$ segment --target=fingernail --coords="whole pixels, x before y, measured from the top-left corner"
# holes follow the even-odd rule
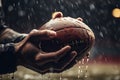
[[[50,38],[53,38],[58,34],[54,31],[50,31],[48,35],[49,35]]]
[[[34,29],[29,33],[31,34],[35,33],[39,30]]]
[[[71,49],[71,46],[67,45],[65,47],[69,49]]]
[[[78,20],[83,22],[83,19],[79,17],[77,18]]]

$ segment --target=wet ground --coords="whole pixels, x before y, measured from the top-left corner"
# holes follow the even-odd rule
[[[90,64],[86,66],[85,65],[81,65],[81,66],[76,65],[71,69],[59,74],[55,74],[51,73],[43,75],[40,74],[30,70],[23,67],[18,67],[18,71],[14,73],[14,79],[11,80],[119,80],[120,80],[120,65],[114,64]],[[9,74],[11,75],[5,75],[1,76],[3,77],[3,80],[10,80],[10,79],[7,78],[11,78],[13,74]]]

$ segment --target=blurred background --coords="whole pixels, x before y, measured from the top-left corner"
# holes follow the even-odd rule
[[[64,72],[60,74],[52,74],[40,75],[40,74],[22,67],[18,67],[18,71],[15,74],[15,80],[120,80],[120,0],[3,0],[2,4],[1,5],[1,13],[0,11],[1,22],[5,22],[5,24],[9,26],[15,30],[19,32],[23,32],[27,33],[34,28],[38,28],[45,23],[51,19],[51,15],[56,11],[60,11],[63,12],[64,16],[68,16],[76,18],[79,17],[83,18],[84,22],[92,29],[95,35],[96,39],[95,44],[92,49],[91,52],[89,61],[85,62],[84,63],[84,59],[80,61],[80,64],[76,64],[73,68]],[[9,77],[11,76],[5,75],[3,75]]]

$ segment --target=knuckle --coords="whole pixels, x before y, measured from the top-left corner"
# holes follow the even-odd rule
[[[37,32],[37,29],[34,29],[29,33],[32,34],[34,33]]]

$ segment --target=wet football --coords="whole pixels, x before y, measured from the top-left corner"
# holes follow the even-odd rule
[[[44,40],[40,42],[39,46],[42,51],[47,52],[51,52],[56,51],[60,49],[66,45],[70,45],[72,48],[71,50],[73,51],[74,50],[78,53],[76,57],[71,64],[70,63],[68,67],[65,68],[67,69],[74,65],[75,64],[76,64],[75,60],[81,60],[87,53],[91,48],[93,46],[95,38],[94,35],[93,31],[84,23],[78,18],[77,19],[69,17],[58,17],[54,18],[49,21],[40,28],[40,30],[48,29],[49,30],[53,30],[57,32],[57,36],[54,39],[50,40]],[[63,61],[69,57],[70,56],[65,55],[62,59],[63,59]],[[54,66],[58,67],[61,65],[57,66],[56,65]]]
[[[63,47],[63,46],[68,45],[72,46],[72,50],[74,50],[78,52],[78,57],[80,57],[80,55],[85,54],[84,52],[88,51],[92,46],[94,42],[94,38],[95,40],[94,36],[93,31],[84,23],[78,19],[76,19],[69,17],[60,17],[62,18],[58,18],[52,19],[40,28],[42,30],[44,29],[53,30],[57,32],[57,37],[51,40],[47,40],[41,41],[41,42],[40,46],[43,51],[48,52],[56,51]]]

